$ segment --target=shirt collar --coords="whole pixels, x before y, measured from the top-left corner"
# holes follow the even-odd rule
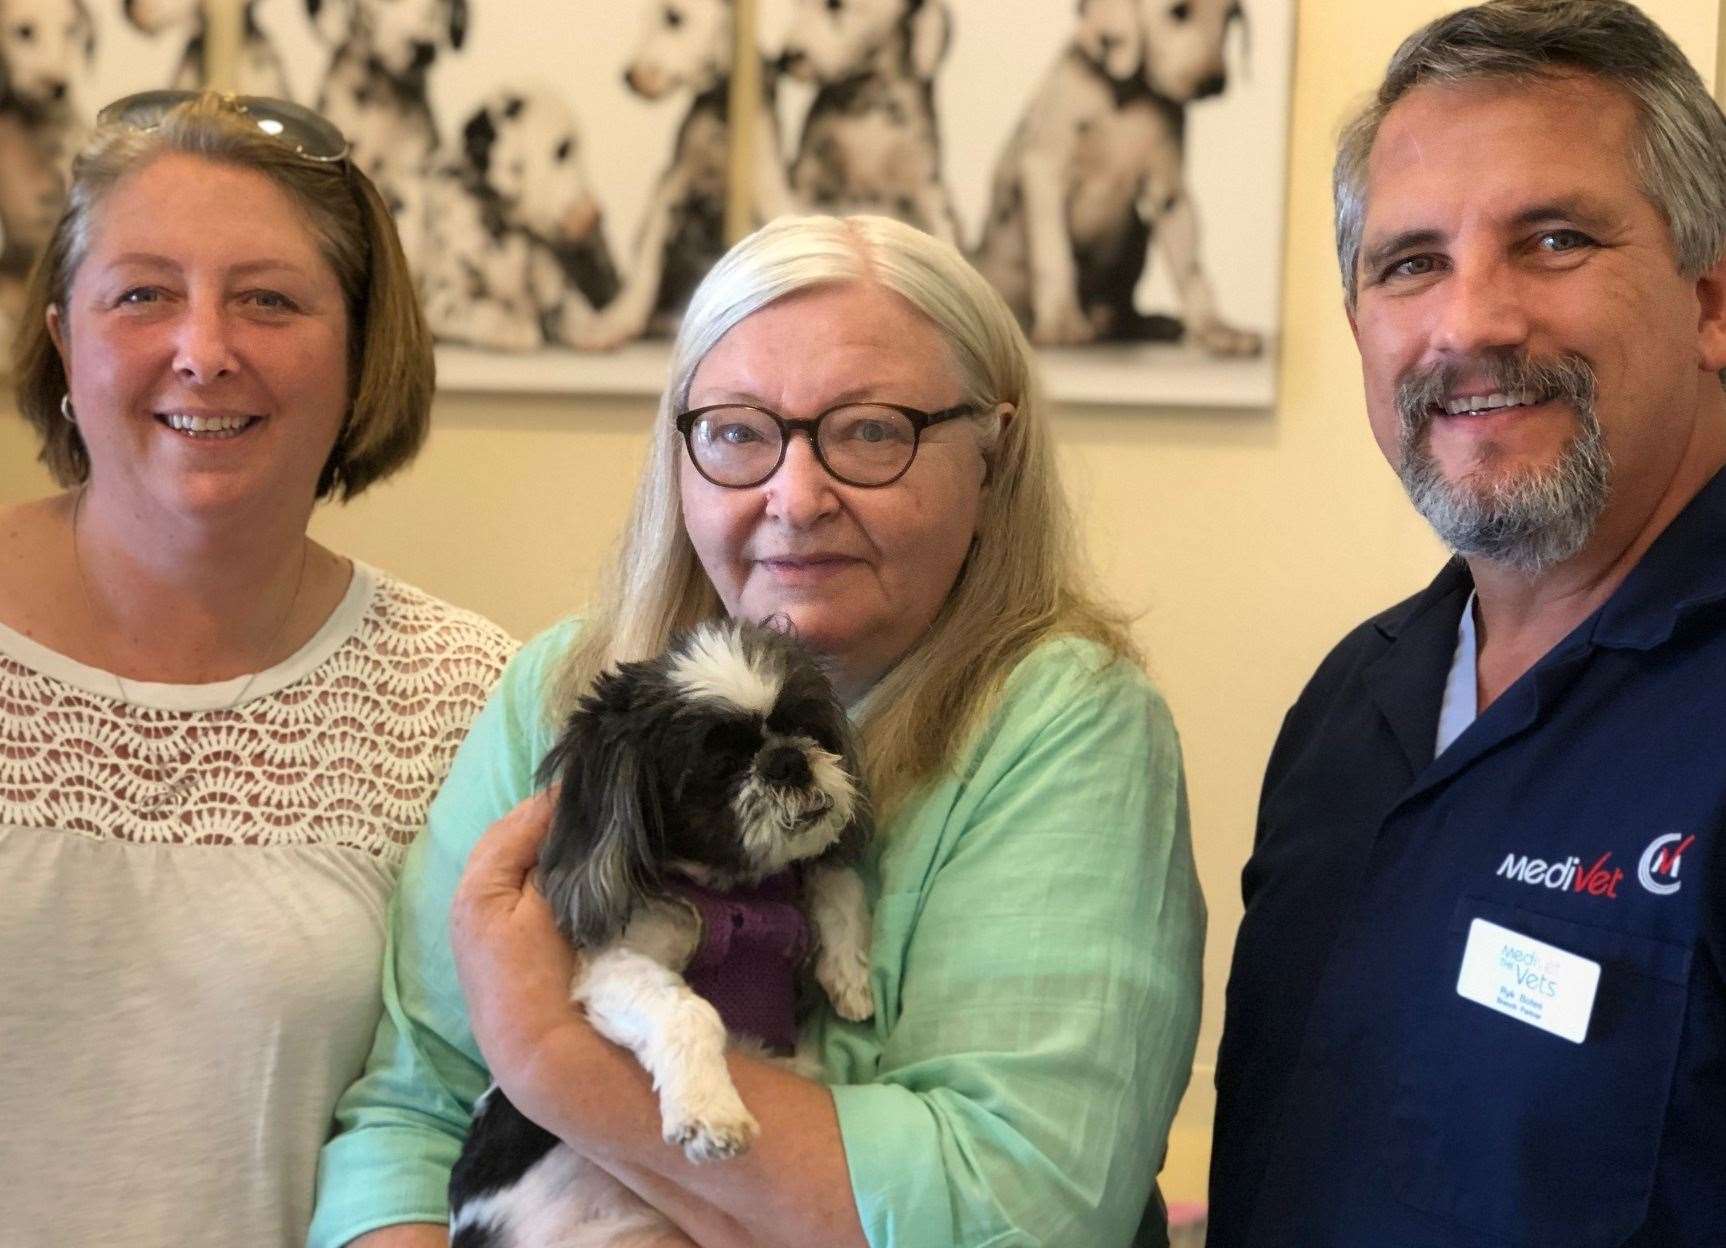
[[[1587,642],[1604,647],[1650,649],[1669,640],[1680,621],[1692,611],[1726,601],[1726,469],[1722,469],[1697,493],[1652,544],[1619,587],[1581,632]],[[1466,562],[1454,556],[1425,590],[1381,615],[1374,623],[1385,638],[1392,640],[1417,623],[1428,611],[1443,610],[1447,632],[1474,586]]]
[[[1648,649],[1665,643],[1688,613],[1726,600],[1726,470],[1722,470],[1703,486],[1653,543],[1599,612],[1589,640],[1599,646]]]

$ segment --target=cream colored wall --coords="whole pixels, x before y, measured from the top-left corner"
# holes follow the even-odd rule
[[[1186,749],[1197,855],[1211,914],[1205,1014],[1193,1087],[1178,1119],[1164,1184],[1172,1199],[1202,1199],[1209,1138],[1211,1070],[1221,1023],[1222,992],[1239,915],[1238,874],[1249,850],[1259,777],[1282,714],[1324,652],[1352,623],[1424,584],[1442,553],[1411,512],[1367,435],[1355,356],[1342,315],[1329,236],[1328,167],[1337,119],[1371,84],[1397,42],[1416,24],[1452,6],[1425,0],[1309,0],[1299,12],[1290,157],[1280,399],[1274,413],[1078,408],[1056,418],[1064,465],[1094,558],[1119,599],[1144,613],[1138,631],[1179,723]],[[314,524],[318,539],[489,615],[524,637],[579,604],[625,512],[652,408],[646,399],[549,399],[450,394],[439,399],[432,442],[412,472],[345,508],[325,508]],[[1712,73],[1723,13],[1702,0],[1647,0],[1645,7]],[[20,421],[0,418],[0,501],[24,498],[47,487]]]

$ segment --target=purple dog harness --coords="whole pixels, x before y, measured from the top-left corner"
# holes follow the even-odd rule
[[[797,902],[801,887],[795,872],[786,871],[755,884],[721,893],[684,880],[670,885],[669,892],[695,909],[700,925],[700,942],[683,974],[693,991],[714,1005],[729,1030],[754,1037],[775,1053],[789,1054],[796,1042],[795,989],[798,970],[811,949],[808,920]]]

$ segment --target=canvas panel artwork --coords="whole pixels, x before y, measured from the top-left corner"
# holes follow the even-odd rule
[[[1272,402],[1293,14],[1291,0],[920,0],[761,0],[760,42],[783,72],[779,112],[792,198],[830,211],[886,211],[955,241],[1002,293],[1039,347],[1056,397],[1104,401],[1262,406]]]
[[[89,132],[97,110],[112,99],[138,90],[196,84],[202,77],[203,16],[195,0],[0,0],[0,343],[9,343],[20,310],[25,276],[48,238],[63,206],[69,163]]]
[[[538,0],[260,0],[255,15],[256,32],[287,59],[291,97],[321,110],[349,136],[357,164],[373,177],[393,207],[441,353],[439,374],[446,387],[570,390],[657,388],[663,369],[663,345],[691,288],[723,249],[728,139],[725,104],[734,37],[730,4],[714,3],[666,22],[662,6],[549,3]],[[644,339],[662,344],[645,354],[619,350]]]
[[[1280,223],[1292,15],[1286,0],[991,0],[757,0],[755,20],[763,92],[742,118],[756,156],[744,194],[755,222],[789,211],[879,211],[902,217],[958,243],[1001,290],[1047,356],[1056,396],[1109,401],[1269,404],[1281,245]],[[252,28],[286,56],[293,97],[326,111],[354,140],[356,159],[386,190],[419,274],[447,388],[654,392],[663,380],[666,341],[690,290],[724,248],[731,122],[729,97],[737,14],[733,0],[627,0],[607,6],[514,0],[259,0]]]
[[[746,222],[806,210],[888,212],[956,242],[1000,290],[1043,352],[1057,399],[1264,406],[1272,401],[1293,0],[756,0],[753,11],[762,91],[737,120],[729,114],[738,15],[734,0],[625,0],[603,5],[543,0],[222,0],[239,8],[243,37],[228,79],[246,93],[280,95],[320,109],[341,127],[394,210],[440,349],[440,382],[448,389],[655,393],[663,382],[667,342],[691,289],[726,246],[728,199],[747,202]],[[183,0],[0,0],[0,16],[30,10],[33,24],[62,34],[24,51],[0,29],[9,92],[0,105],[0,158],[15,157],[12,175],[0,175],[1,282],[17,283],[58,203],[62,163],[101,101],[130,89],[197,82],[205,37],[199,5]],[[756,157],[742,189],[729,185],[731,147],[741,125]]]

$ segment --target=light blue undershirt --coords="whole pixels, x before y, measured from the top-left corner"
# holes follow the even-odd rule
[[[1437,726],[1435,757],[1445,751],[1478,716],[1477,686],[1477,642],[1474,609],[1476,594],[1471,592],[1463,610],[1458,627],[1458,640],[1446,683]]]

